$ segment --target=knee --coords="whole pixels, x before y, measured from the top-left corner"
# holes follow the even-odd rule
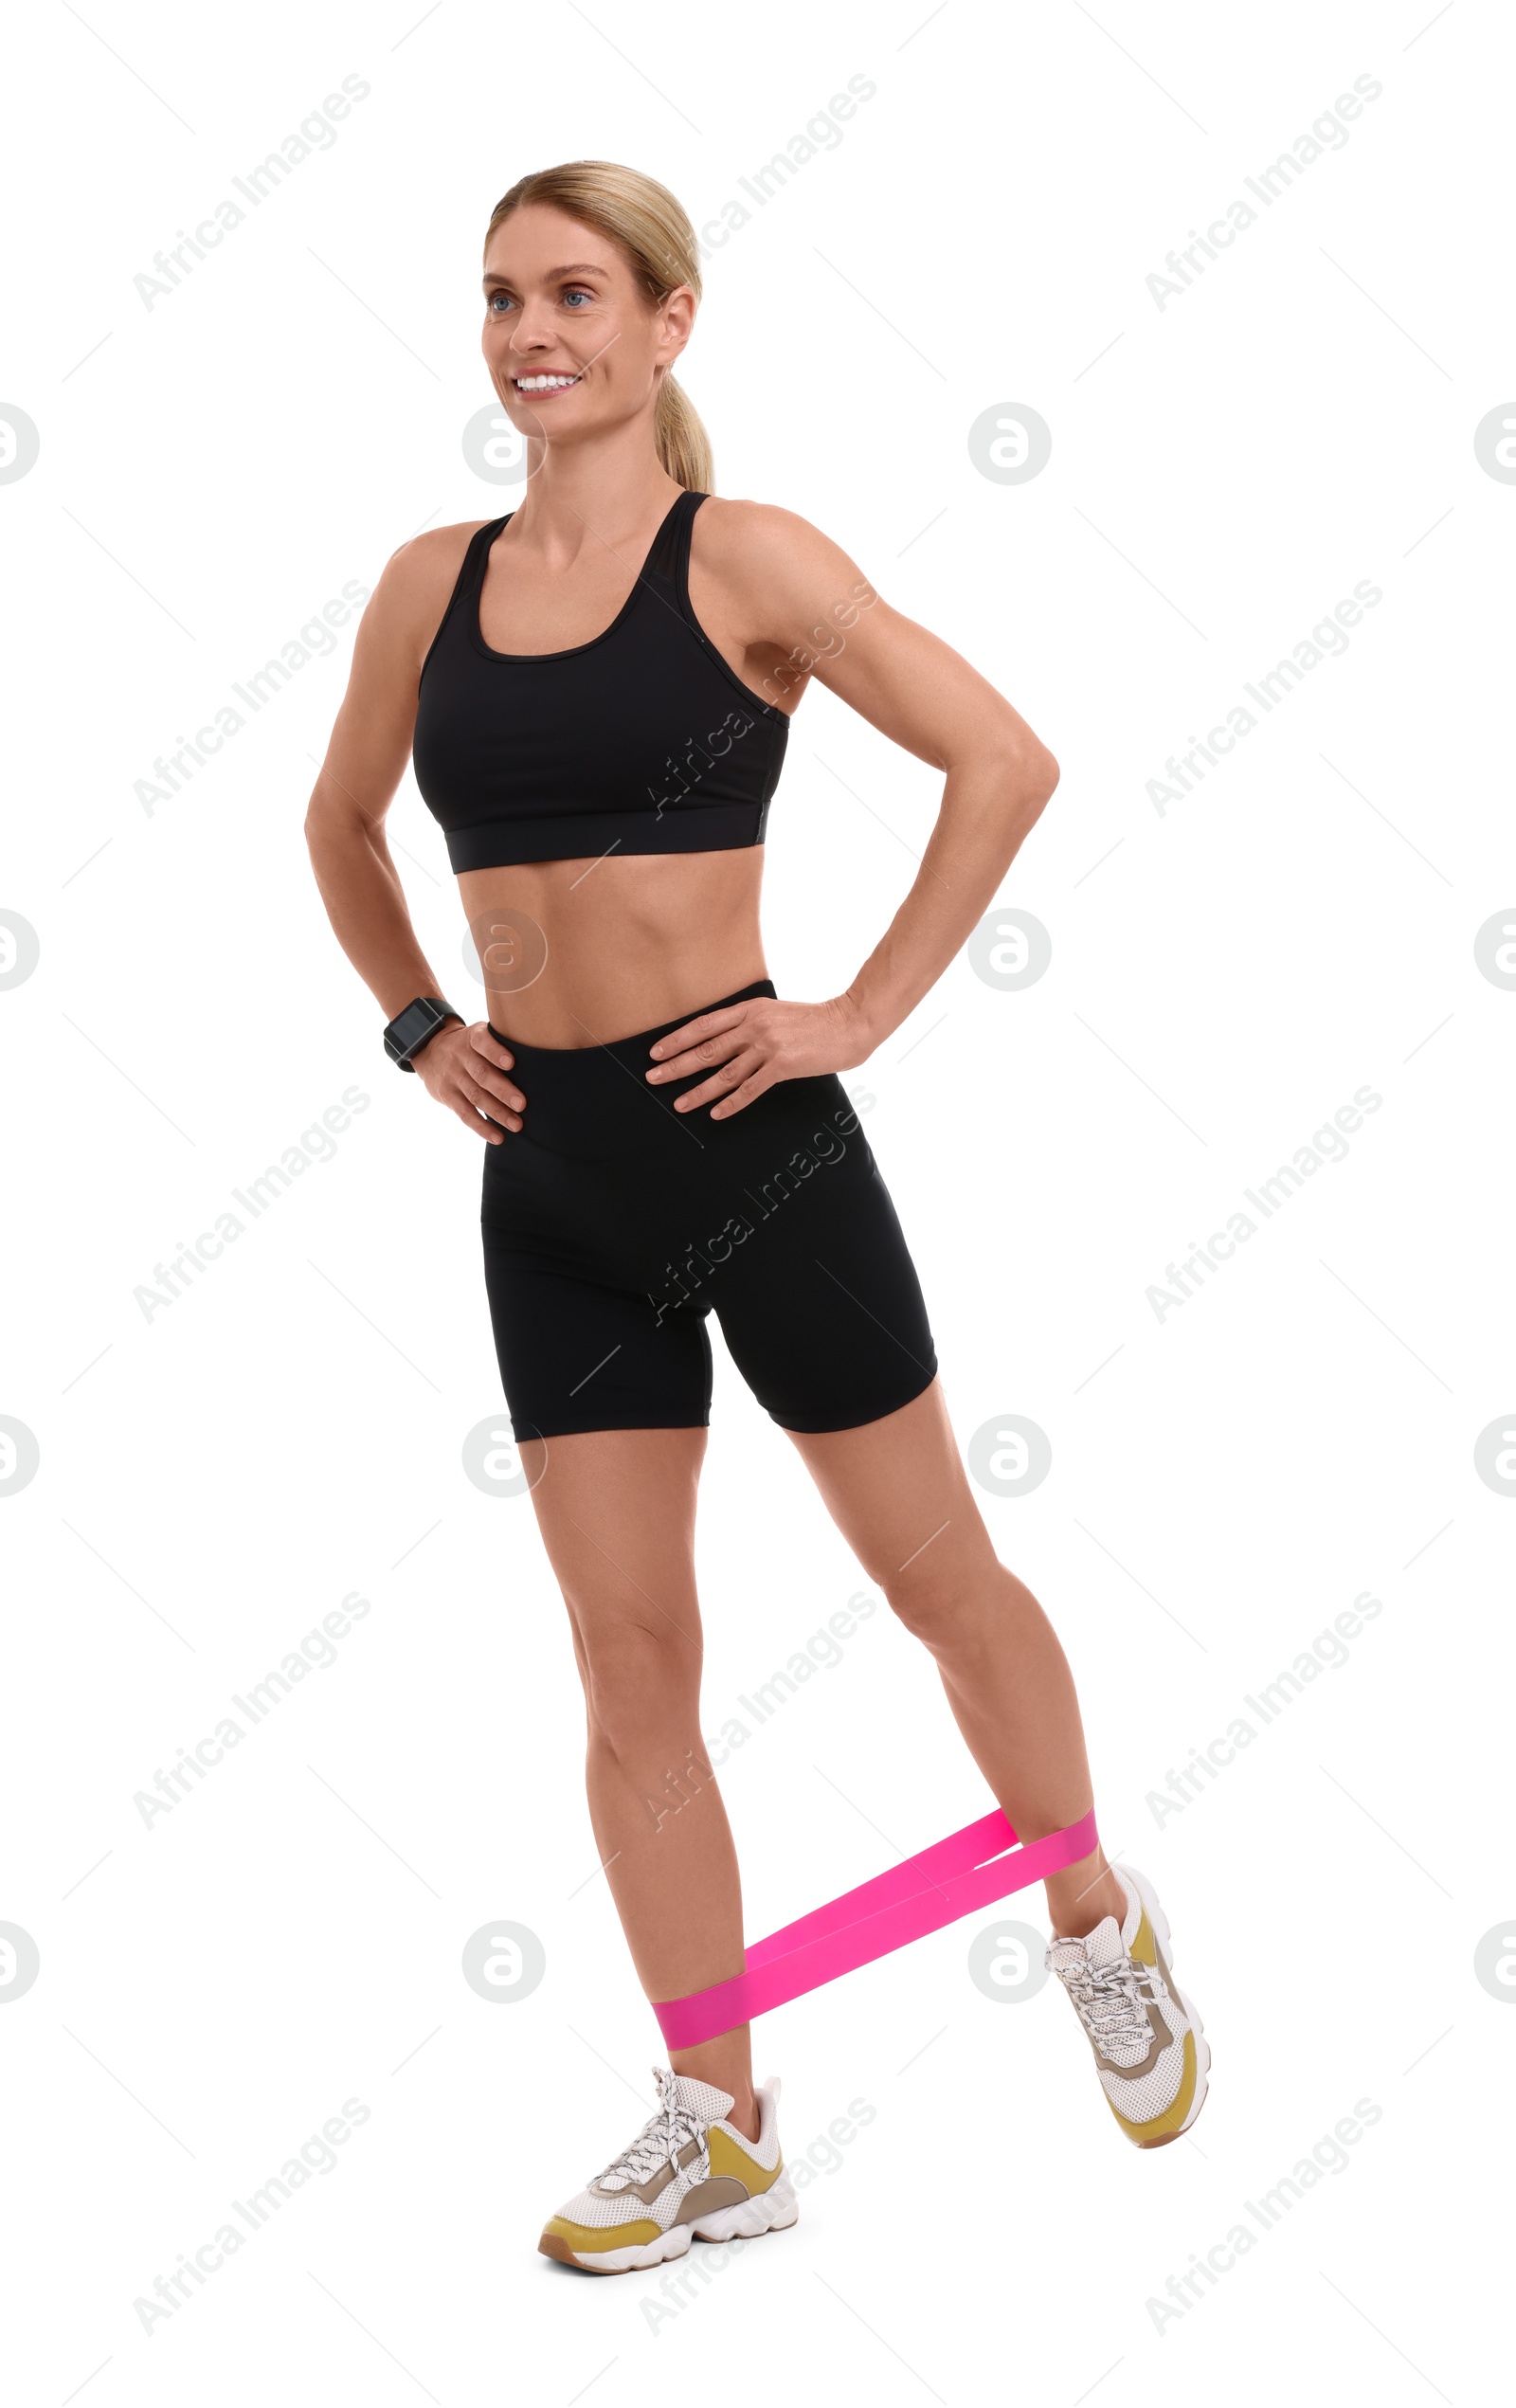
[[[699,1646],[670,1626],[665,1630],[620,1618],[612,1624],[589,1628],[576,1622],[577,1652],[585,1693],[590,1746],[603,1747],[623,1765],[633,1765],[667,1747],[670,1731],[682,1728],[697,1711],[700,1659]]]
[[[1010,1577],[1000,1564],[967,1564],[947,1556],[937,1564],[911,1564],[881,1582],[889,1604],[901,1623],[934,1653],[960,1649],[972,1642],[994,1609],[997,1587]]]

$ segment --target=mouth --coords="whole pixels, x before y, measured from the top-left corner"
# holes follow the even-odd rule
[[[582,380],[582,372],[571,374],[545,373],[524,376],[513,376],[511,380],[514,389],[524,398],[539,399],[571,389]]]

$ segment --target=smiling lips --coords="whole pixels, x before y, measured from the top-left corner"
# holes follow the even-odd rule
[[[513,385],[518,393],[534,397],[553,394],[572,389],[581,379],[581,373],[571,374],[550,373],[512,378]]]

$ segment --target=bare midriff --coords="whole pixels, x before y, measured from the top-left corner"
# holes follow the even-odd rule
[[[730,851],[556,860],[463,872],[458,877],[463,909],[484,973],[487,1021],[507,1040],[548,1048],[574,1048],[612,1041],[686,1016],[767,976],[759,919],[764,846]]]

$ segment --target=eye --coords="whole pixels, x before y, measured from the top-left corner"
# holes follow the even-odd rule
[[[487,315],[503,315],[506,308],[513,306],[511,297],[503,291],[496,291],[489,296],[487,303]]]
[[[570,303],[577,300],[592,302],[596,297],[586,288],[567,288],[564,296],[565,301]]]

